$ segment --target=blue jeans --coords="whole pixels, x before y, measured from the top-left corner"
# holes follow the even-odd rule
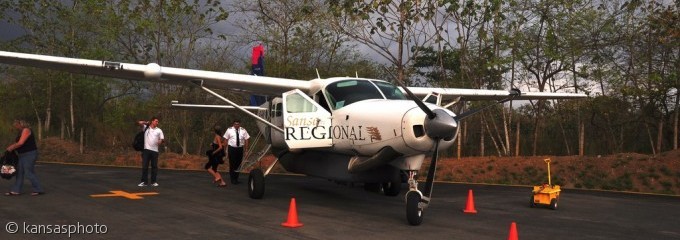
[[[152,183],[156,183],[157,180],[158,162],[159,153],[151,150],[145,149],[142,152],[142,175],[141,182],[143,182],[147,184]],[[148,174],[149,162],[151,165],[151,182],[148,181]]]
[[[21,193],[24,181],[24,177],[28,178],[30,181],[34,192],[44,192],[42,188],[34,171],[36,161],[38,157],[38,150],[28,151],[30,152],[20,153],[18,156],[17,171],[16,180],[14,184],[11,189],[11,191],[17,193]]]

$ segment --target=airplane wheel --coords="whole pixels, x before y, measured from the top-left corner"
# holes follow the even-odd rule
[[[417,205],[419,204],[421,199],[421,195],[418,192],[414,191],[409,191],[406,196],[406,207],[407,219],[409,223],[410,224],[416,226],[421,224],[423,219],[423,210]]]
[[[255,199],[260,199],[263,197],[265,188],[264,189],[265,183],[265,181],[263,173],[261,169],[254,169],[250,171],[248,185],[248,191],[250,198]]]
[[[555,198],[553,198],[550,203],[549,208],[553,210],[556,210],[557,208],[557,199]]]
[[[382,183],[382,187],[383,191],[386,196],[395,196],[399,195],[401,188],[401,178],[399,174],[395,174],[389,182]]]
[[[533,208],[537,206],[536,205],[534,201],[534,196],[533,196],[530,198],[529,207]]]

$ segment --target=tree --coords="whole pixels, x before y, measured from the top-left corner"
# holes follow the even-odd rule
[[[442,31],[446,17],[439,2],[435,1],[413,1],[409,0],[393,1],[375,1],[369,2],[352,0],[340,1],[329,1],[329,9],[337,17],[333,25],[334,28],[373,50],[392,64],[396,72],[396,81],[404,83],[410,80],[409,68],[422,49],[420,46],[430,46],[443,38],[438,34]]]
[[[359,74],[363,77],[378,77],[377,67],[358,52],[347,36],[335,30],[330,26],[335,17],[329,13],[323,1],[257,0],[259,1],[235,1],[230,7],[235,16],[234,25],[241,29],[245,33],[238,37],[243,40],[237,42],[245,46],[251,46],[255,42],[261,42],[267,47],[265,57],[267,75],[290,78],[307,79],[316,78],[315,68],[320,70],[320,74],[331,76],[342,76]]]

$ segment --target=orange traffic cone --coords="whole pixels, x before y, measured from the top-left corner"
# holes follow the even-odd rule
[[[507,239],[510,240],[518,240],[518,234],[516,224],[517,223],[513,222],[512,221],[509,234]]]
[[[468,197],[466,205],[466,208],[462,211],[465,213],[472,214],[476,214],[477,212],[474,205],[473,191],[470,189],[468,193]]]
[[[287,222],[282,223],[281,225],[285,227],[294,228],[303,226],[303,224],[298,221],[295,198],[292,198],[290,202],[289,213],[288,212]]]

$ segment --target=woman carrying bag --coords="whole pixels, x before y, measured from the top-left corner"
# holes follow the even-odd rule
[[[42,195],[44,192],[34,171],[36,161],[38,157],[37,145],[33,134],[29,124],[23,120],[15,120],[13,126],[20,131],[14,143],[10,145],[5,149],[8,151],[16,151],[18,155],[17,171],[16,180],[11,188],[10,192],[5,193],[6,196],[16,196],[21,194],[24,181],[24,176],[30,180],[33,189],[32,196]]]
[[[215,126],[213,130],[214,130],[214,136],[213,141],[211,144],[211,150],[208,150],[206,153],[208,160],[204,167],[214,178],[213,183],[220,187],[225,187],[227,186],[225,182],[222,178],[220,174],[217,170],[219,165],[220,164],[224,163],[224,141],[222,137],[223,129],[219,126]]]

